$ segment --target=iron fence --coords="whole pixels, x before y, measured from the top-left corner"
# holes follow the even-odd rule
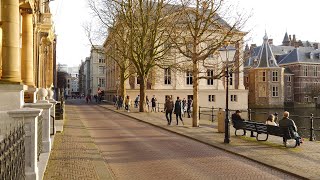
[[[39,162],[40,155],[42,151],[42,129],[43,129],[42,127],[43,119],[42,115],[38,117],[38,129],[37,127],[38,132],[38,136],[37,149],[38,154],[37,155],[37,159]]]
[[[25,137],[24,125],[23,123],[19,123],[19,124],[12,128],[10,128],[10,131],[1,136],[0,141],[0,179],[7,180],[24,180],[25,178],[25,143],[24,145]]]

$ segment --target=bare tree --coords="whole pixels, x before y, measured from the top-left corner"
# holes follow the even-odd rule
[[[192,72],[193,96],[193,121],[192,126],[195,127],[199,126],[199,118],[198,114],[199,102],[198,103],[199,95],[199,79],[203,78],[215,78],[213,79],[221,78],[225,73],[225,62],[219,61],[218,58],[208,61],[208,56],[218,55],[221,48],[231,48],[229,47],[239,48],[239,45],[243,39],[244,33],[240,31],[248,18],[242,14],[237,14],[236,16],[232,16],[232,12],[230,7],[225,7],[226,5],[225,0],[218,0],[214,1],[210,0],[181,0],[182,9],[179,13],[179,21],[174,24],[175,33],[172,34],[171,41],[174,42],[174,48],[185,58],[175,63],[175,67],[181,71],[188,71]],[[214,69],[214,74],[211,74],[211,77],[207,77],[207,69]],[[238,67],[243,63],[237,62],[232,65]],[[238,68],[234,68],[235,71]]]

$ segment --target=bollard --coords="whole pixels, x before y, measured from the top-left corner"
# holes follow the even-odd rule
[[[212,110],[211,119],[212,123],[214,121],[213,116],[214,118],[214,107],[212,105]]]
[[[310,117],[310,139],[308,140],[313,141],[314,141],[314,132],[313,119],[313,115],[311,112]]]
[[[200,119],[201,110],[200,112],[201,108],[199,105],[199,113],[198,111],[199,117],[199,121]]]

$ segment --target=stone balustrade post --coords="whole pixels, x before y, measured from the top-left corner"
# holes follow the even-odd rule
[[[50,119],[50,125],[52,125],[50,131],[53,133],[51,134],[56,134],[56,130],[54,126],[54,122],[51,122],[52,121],[56,120],[55,119],[55,106],[57,103],[58,102],[53,99],[54,92],[50,89],[48,91],[48,95],[49,103],[53,104],[52,105],[52,107],[50,109],[50,115],[53,116],[53,120],[51,117]]]
[[[47,101],[48,102],[36,103],[25,103],[24,107],[34,108],[43,110],[42,115],[43,119],[42,120],[42,144],[43,146],[42,151],[43,153],[50,152],[51,148],[50,130],[50,109],[52,106],[52,104]]]
[[[38,136],[37,138],[38,132],[37,133],[38,128],[37,126],[38,116],[40,116],[42,112],[42,110],[40,109],[28,108],[22,108],[22,109],[7,111],[8,115],[16,121],[23,122],[24,122],[26,136],[25,137],[25,166],[26,180],[38,180],[38,175],[37,156],[37,144]]]

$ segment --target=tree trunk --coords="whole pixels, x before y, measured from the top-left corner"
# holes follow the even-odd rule
[[[146,108],[145,104],[146,94],[146,90],[147,78],[144,76],[140,76],[140,97],[139,108],[139,112],[145,112],[145,106]]]
[[[125,81],[126,80],[125,77],[124,72],[121,71],[120,76],[120,85],[119,83],[120,87],[119,88],[120,92],[120,96],[124,99],[125,99],[126,92]]]
[[[199,80],[198,75],[199,77],[198,70],[198,65],[197,61],[193,61],[193,74],[192,72],[193,78],[193,104],[192,119],[193,117],[192,123],[192,127],[198,127],[199,125],[199,117],[198,113],[199,107],[198,103],[199,95]]]

